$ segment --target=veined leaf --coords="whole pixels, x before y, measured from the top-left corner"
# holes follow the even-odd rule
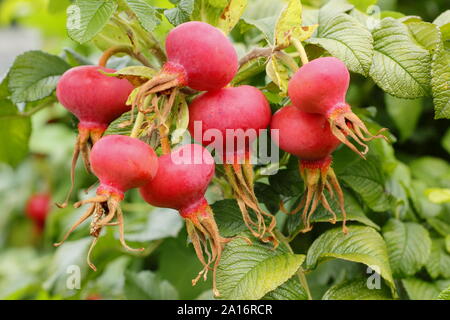
[[[445,239],[432,239],[431,253],[428,260],[426,264],[426,268],[431,277],[435,279],[441,276],[445,278],[450,278],[450,254],[446,252],[445,243]]]
[[[373,48],[373,41],[372,36],[369,31],[354,18],[346,14],[340,14],[326,21],[326,24],[319,28],[317,36],[308,40],[309,43],[316,44],[322,47],[345,63],[351,71],[364,75],[368,75],[372,62]]]
[[[307,254],[306,265],[308,269],[313,269],[319,262],[332,258],[337,258],[362,263],[376,271],[387,281],[393,291],[395,287],[389,263],[386,245],[381,235],[372,228],[360,226],[348,226],[349,232],[346,236],[343,232],[341,228],[335,228],[327,231],[319,236],[310,247]]]
[[[116,10],[118,6],[116,1],[100,0],[77,0],[74,4],[68,7],[67,12],[68,16],[67,21],[67,27],[69,36],[75,41],[80,43],[84,43],[92,39],[95,35],[101,31]]]
[[[379,289],[375,288],[371,289],[369,288],[367,283],[367,279],[361,278],[363,279],[358,279],[345,281],[337,284],[328,289],[322,298],[324,300],[392,300],[391,294],[387,286],[383,286]]]
[[[431,23],[427,22],[419,21],[421,22],[412,22],[406,23],[413,37],[417,42],[419,44],[424,48],[430,51],[436,50],[441,44],[441,35],[437,26]]]
[[[307,294],[305,290],[302,286],[300,282],[298,277],[295,275],[280,286],[274,290],[266,294],[261,300],[307,300],[308,298]]]
[[[389,259],[394,276],[399,277],[412,276],[424,266],[428,259],[431,249],[431,240],[429,236],[428,231],[419,224],[411,222],[402,222],[398,220],[392,219],[383,227],[383,235],[385,239],[389,255]]]
[[[144,29],[150,32],[152,31],[160,24],[161,20],[157,12],[154,7],[153,7],[147,2],[143,0],[126,0],[127,5],[129,6],[131,10],[135,13],[137,18]]]
[[[11,93],[11,99],[16,103],[37,101],[50,95],[55,89],[60,76],[71,67],[65,61],[58,57],[41,51],[29,51],[17,57],[9,73],[9,89]]]
[[[296,29],[301,28],[302,20],[302,3],[298,0],[290,0],[278,19],[275,29],[275,47],[288,47],[290,43],[290,40],[294,33]]]
[[[189,21],[193,12],[194,8],[194,0],[182,0],[177,3],[177,6],[174,8],[168,9],[164,11],[164,14],[169,21],[172,25],[176,26],[182,23]]]
[[[376,158],[368,157],[367,160],[360,160],[351,167],[347,168],[344,172],[340,174],[338,178],[345,182],[349,187],[359,194],[365,203],[373,210],[377,212],[382,212],[388,210],[390,204],[388,195],[385,191],[383,173],[380,167],[380,163]]]
[[[424,96],[429,92],[430,86],[430,67],[431,57],[429,52],[414,42],[411,37],[407,26],[400,22],[392,18],[385,18],[373,32],[374,46],[374,50],[372,65],[370,71],[370,75],[377,84],[386,92],[394,96],[402,98],[416,98]]]
[[[260,299],[284,283],[294,275],[304,260],[306,256],[290,253],[282,244],[274,251],[272,246],[267,244],[263,244],[256,239],[252,238],[253,244],[249,245],[246,241],[240,238],[236,238],[225,247],[217,273],[217,285],[223,299],[229,299],[237,300],[250,299]],[[242,236],[248,237],[247,233],[242,234]]]
[[[435,107],[435,118],[438,119],[445,118],[450,119],[450,63],[449,65],[450,57],[450,52],[443,48],[436,51],[433,57],[431,67],[431,83],[433,99]]]
[[[441,290],[440,286],[436,283],[427,282],[416,278],[411,278],[407,279],[402,279],[402,283],[408,295],[411,300],[432,300],[438,298]]]
[[[288,85],[289,79],[289,71],[287,67],[283,63],[276,55],[272,55],[268,61],[266,67],[266,72],[268,76],[280,89],[280,94],[284,96],[287,94]]]

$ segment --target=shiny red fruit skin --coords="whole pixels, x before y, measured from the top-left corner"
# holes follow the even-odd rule
[[[271,116],[271,111],[269,103],[262,92],[253,86],[244,85],[237,87],[229,87],[214,91],[205,93],[195,98],[189,107],[189,130],[194,139],[198,139],[194,129],[194,125],[195,121],[201,121],[202,125],[201,140],[197,140],[206,146],[214,142],[214,138],[209,138],[204,135],[207,130],[214,129],[219,130],[223,138],[223,147],[224,153],[244,153],[249,150],[238,150],[236,142],[233,149],[225,145],[226,141],[226,129],[241,129],[245,130],[250,129],[255,129],[259,135],[259,130],[267,128],[270,122]],[[248,149],[248,144],[252,143],[254,139],[249,139],[246,149]]]
[[[153,149],[148,145],[138,139],[120,135],[109,135],[100,139],[93,147],[90,156],[91,168],[100,181],[100,185],[96,192],[100,194],[105,193],[114,194],[122,198],[124,193],[128,190],[133,188],[137,188],[145,184],[155,176],[158,169],[158,159]]]
[[[25,210],[28,217],[30,218],[40,225],[43,226],[45,222],[47,216],[50,210],[51,202],[51,198],[50,194],[46,193],[39,193],[33,195],[28,199]]]
[[[325,117],[321,115],[304,112],[293,106],[286,106],[279,110],[273,115],[271,123],[271,130],[277,129],[279,138],[279,147],[283,150],[296,156],[302,160],[313,161],[325,159],[342,143],[332,134],[329,123]],[[271,131],[272,137],[275,132]]]
[[[323,57],[311,61],[300,68],[294,75],[289,82],[288,89],[288,94],[293,105],[305,112],[327,115],[336,107],[345,107],[345,97],[349,86],[350,76],[348,70],[344,63],[339,59],[332,57]]]
[[[194,144],[188,144],[173,150],[170,154],[164,155],[159,158],[159,168],[155,178],[140,188],[140,192],[145,201],[154,206],[174,209],[179,210],[182,215],[188,215],[191,211],[195,211],[204,201],[204,195],[209,184],[214,174],[215,168],[214,160],[209,152],[200,145]],[[181,163],[178,160],[182,157],[186,160]]]
[[[193,89],[201,91],[207,91],[216,90],[225,86],[232,80],[238,69],[238,58],[235,50],[232,44],[224,34],[218,29],[206,23],[197,21],[190,21],[182,24],[171,30],[166,39],[166,48],[168,59],[165,69],[176,69],[180,67],[184,70],[186,85]]]
[[[58,83],[56,91],[57,97],[60,103],[80,120],[79,127],[90,129],[106,129],[111,122],[125,112],[129,111],[131,107],[126,105],[127,99],[134,87],[125,79],[120,79],[102,74],[99,70],[109,73],[115,72],[116,70],[95,66],[79,66],[71,69],[64,73]]]

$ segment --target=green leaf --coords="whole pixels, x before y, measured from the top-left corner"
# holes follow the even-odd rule
[[[431,240],[428,231],[419,224],[411,222],[402,222],[398,220],[392,219],[383,227],[383,235],[385,239],[389,255],[390,264],[395,277],[399,277],[412,276],[424,266],[428,259],[431,249]]]
[[[450,177],[450,165],[446,161],[442,159],[429,156],[425,156],[414,160],[409,164],[413,176],[422,181],[426,183],[429,187],[433,187],[440,186],[445,184],[446,177]]]
[[[250,61],[241,66],[238,71],[232,82],[232,85],[235,85],[239,84],[244,83],[251,78],[256,75],[262,73],[265,69],[267,58],[265,57],[258,57],[260,58],[250,60]]]
[[[397,98],[388,94],[385,94],[385,100],[387,111],[389,115],[394,122],[396,126],[400,133],[401,142],[407,140],[414,132],[417,125],[419,119],[422,113],[423,105],[423,101],[421,98],[412,100],[408,99],[403,99]]]
[[[317,264],[324,260],[335,258],[362,263],[376,271],[388,282],[391,289],[395,288],[389,263],[386,245],[381,235],[372,228],[360,226],[348,226],[349,232],[346,236],[340,228],[331,229],[320,235],[313,243],[308,250],[306,262],[307,269],[311,269],[315,268]]]
[[[427,189],[425,192],[429,200],[434,203],[439,204],[450,202],[450,189],[449,189],[430,188],[432,189]]]
[[[41,51],[29,51],[17,57],[9,73],[9,89],[12,94],[11,99],[16,103],[37,101],[50,95],[55,89],[60,76],[71,67],[65,61],[58,57]]]
[[[437,17],[433,22],[436,25],[441,27],[449,23],[450,23],[450,10],[446,10]]]
[[[266,65],[266,71],[267,75],[280,89],[280,94],[284,96],[287,94],[287,91],[289,79],[289,71],[287,67],[283,63],[276,55],[272,55],[269,59]]]
[[[308,300],[308,296],[305,290],[302,286],[297,275],[293,275],[290,279],[274,290],[266,294],[261,300]]]
[[[349,3],[353,5],[359,10],[363,12],[367,12],[365,11],[371,6],[376,4],[378,0],[348,0]]]
[[[146,31],[151,32],[160,24],[161,20],[159,15],[155,9],[150,4],[143,0],[126,0],[127,4],[130,8],[136,15],[137,18],[141,25]]]
[[[1,143],[0,154],[0,162],[6,163],[14,167],[16,166],[27,156],[29,148],[29,141],[31,134],[31,122],[30,118],[17,114],[17,109],[9,100],[0,100],[0,139]]]
[[[441,292],[437,298],[439,300],[450,300],[450,285],[449,287]]]
[[[384,177],[378,159],[370,156],[365,160],[360,160],[340,174],[338,178],[345,182],[348,186],[361,196],[364,202],[373,210],[377,212],[382,212],[388,210],[390,204],[388,195],[385,190],[384,183]]]
[[[218,28],[225,32],[226,34],[230,33],[233,28],[235,27],[246,8],[248,1],[246,0],[230,0],[227,6],[222,13],[218,22]]]
[[[181,0],[177,5],[175,8],[168,9],[164,11],[164,14],[168,20],[172,25],[176,26],[185,22],[189,21],[193,12],[194,8],[194,0]]]
[[[105,74],[109,76],[113,76],[122,79],[126,79],[136,87],[140,86],[156,75],[157,71],[151,68],[144,66],[129,66],[131,67],[126,67],[119,70],[113,73],[109,73],[103,72]]]
[[[372,63],[373,47],[373,41],[372,36],[369,31],[354,18],[346,14],[340,14],[329,20],[319,30],[317,36],[308,40],[309,43],[315,44],[320,46],[327,50],[332,55],[342,60],[348,67],[352,71],[366,76],[369,72]]]
[[[206,22],[214,26],[218,26],[219,22],[221,16],[228,4],[228,0],[198,0],[194,2],[194,9],[192,15],[192,20],[196,20]]]
[[[448,279],[450,278],[450,253],[446,252],[445,243],[445,239],[432,239],[431,253],[428,260],[426,264],[426,268],[431,277],[435,279],[441,276]]]
[[[436,52],[433,56],[431,67],[431,83],[433,100],[435,108],[435,118],[438,119],[445,118],[450,119],[450,92],[449,88],[450,80],[450,52],[442,48]]]
[[[117,1],[101,0],[77,0],[74,4],[68,7],[67,12],[68,17],[67,20],[67,27],[69,36],[75,41],[80,43],[84,43],[90,40],[98,33],[102,30],[113,14],[116,10],[118,6]]]
[[[443,138],[442,139],[441,143],[444,149],[450,154],[450,127],[446,132]]]
[[[275,34],[274,32],[276,24],[277,19],[276,15],[271,17],[267,17],[259,19],[255,19],[247,18],[246,17],[242,18],[243,22],[247,25],[254,27],[263,33],[264,36],[269,45],[272,46],[274,45],[274,40]]]
[[[92,40],[92,42],[96,47],[102,51],[105,51],[110,48],[114,46],[131,46],[132,44],[130,39],[127,34],[127,32],[112,22],[108,22],[104,27],[101,32],[95,35],[95,36]]]
[[[302,19],[302,3],[298,0],[290,0],[287,5],[285,9],[282,11],[280,16],[277,21],[275,29],[275,47],[289,47],[291,40],[291,38],[298,29],[301,29]]]
[[[305,256],[291,253],[281,244],[275,251],[271,245],[263,244],[253,237],[253,244],[249,245],[246,241],[240,238],[236,238],[225,247],[217,273],[217,286],[223,299],[243,300],[247,299],[251,300],[260,299],[284,283],[294,275],[304,260]],[[242,236],[249,237],[245,232]]]
[[[128,271],[125,274],[125,285],[124,290],[126,298],[132,300],[178,300],[178,294],[175,288],[166,280],[161,279],[159,276],[150,271],[142,271],[138,273]]]
[[[282,169],[275,174],[269,176],[269,182],[272,187],[280,194],[288,197],[292,197],[297,196],[303,192],[304,188],[303,182],[301,178],[298,170]]]
[[[274,214],[278,212],[279,210],[281,199],[279,194],[269,185],[264,183],[258,182],[257,181],[254,185],[254,190],[259,202],[264,203],[264,204],[270,212]]]
[[[402,98],[417,98],[425,95],[429,92],[430,84],[430,67],[431,57],[428,51],[417,44],[411,37],[407,26],[400,22],[392,18],[386,18],[381,21],[379,26],[373,30],[374,48],[373,62],[370,71],[370,75],[379,87],[391,95]]]
[[[220,231],[220,234],[225,237],[232,237],[248,229],[242,221],[242,215],[236,200],[232,199],[224,199],[226,200],[217,201],[211,206],[214,213],[214,216]]]
[[[370,289],[367,283],[367,279],[361,278],[356,278],[358,279],[344,281],[333,286],[327,290],[321,300],[392,300],[391,294],[389,290],[385,285],[380,288],[376,288]]]
[[[427,22],[419,21],[421,22],[412,22],[406,23],[413,37],[416,41],[418,43],[424,48],[430,51],[436,50],[441,44],[441,35],[437,26],[431,23]]]
[[[408,295],[411,300],[431,300],[435,299],[439,296],[440,290],[436,284],[417,279],[418,278],[411,278],[407,279],[402,279],[402,283]]]
[[[163,208],[155,208],[148,213],[146,221],[137,221],[127,226],[132,228],[127,228],[126,239],[130,241],[142,242],[163,239],[169,237],[176,237],[179,232],[184,225],[183,221],[176,210],[174,210]]]
[[[90,65],[94,64],[88,59],[81,55],[73,49],[68,47],[63,49],[64,53],[64,59],[72,66]]]

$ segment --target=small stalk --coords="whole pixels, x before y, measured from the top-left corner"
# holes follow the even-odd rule
[[[139,134],[139,132],[142,126],[144,119],[144,113],[140,112],[139,112],[134,123],[134,124],[130,137],[135,138],[137,138]]]
[[[102,55],[100,59],[98,64],[102,67],[106,67],[106,65],[109,59],[113,56],[119,53],[124,53],[134,58],[140,62],[145,66],[152,68],[154,68],[148,60],[141,53],[137,52],[134,51],[130,46],[118,45],[119,46],[114,46],[106,50]]]
[[[289,55],[285,53],[282,51],[277,51],[273,54],[278,58],[288,67],[294,72],[295,72],[299,69],[298,65],[294,59]]]
[[[302,65],[304,65],[308,63],[309,61],[307,54],[300,40],[294,38],[292,41],[295,47],[299,53],[300,54],[300,58],[302,62]]]

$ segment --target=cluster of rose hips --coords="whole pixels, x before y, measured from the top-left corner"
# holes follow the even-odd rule
[[[233,46],[222,32],[203,22],[189,22],[178,26],[169,33],[166,42],[167,61],[157,75],[139,86],[130,106],[127,101],[135,87],[127,80],[107,75],[116,71],[100,66],[80,66],[67,71],[61,78],[57,87],[57,96],[61,104],[79,119],[79,131],[72,162],[72,186],[66,202],[58,206],[65,207],[73,188],[74,170],[78,156],[82,155],[86,169],[94,174],[100,181],[95,197],[75,203],[75,207],[89,205],[82,217],[76,222],[58,245],[62,243],[79,224],[91,217],[90,233],[94,238],[88,257],[88,264],[95,269],[89,257],[102,229],[107,226],[118,226],[121,244],[128,250],[137,251],[125,243],[123,214],[120,204],[126,191],[138,187],[142,196],[150,205],[176,209],[185,220],[188,233],[198,257],[204,267],[194,280],[194,284],[211,269],[213,272],[213,288],[215,295],[219,295],[216,286],[215,275],[224,245],[232,239],[221,237],[213,213],[204,196],[215,171],[214,159],[206,148],[215,142],[205,133],[211,129],[218,131],[225,137],[230,129],[243,130],[278,129],[280,148],[300,158],[300,170],[305,181],[306,189],[302,203],[305,228],[310,229],[309,219],[319,202],[335,216],[322,192],[326,189],[338,195],[345,219],[342,191],[331,167],[331,154],[342,141],[362,155],[345,137],[350,136],[360,144],[372,138],[364,125],[351,111],[344,99],[350,77],[343,63],[334,58],[320,58],[305,65],[294,75],[289,85],[289,93],[293,106],[284,107],[272,117],[269,104],[262,92],[254,87],[246,85],[235,87],[228,86],[238,70],[238,59]],[[170,151],[170,143],[162,141],[164,130],[160,130],[162,154],[159,158],[151,147],[136,136],[103,135],[111,122],[133,107],[137,107],[141,113],[165,114],[158,109],[160,99],[164,100],[169,111],[180,88],[185,86],[198,91],[205,91],[194,98],[189,107],[189,132],[202,144],[188,144]],[[278,243],[273,231],[276,223],[275,217],[260,207],[253,188],[254,177],[250,156],[254,136],[247,138],[243,144],[223,144],[215,150],[216,155],[223,160],[225,176],[241,209],[243,220],[252,234],[261,241]],[[147,131],[161,128],[167,118],[162,116],[151,125],[147,124]],[[202,133],[199,138],[194,134],[196,121],[201,123]]]

